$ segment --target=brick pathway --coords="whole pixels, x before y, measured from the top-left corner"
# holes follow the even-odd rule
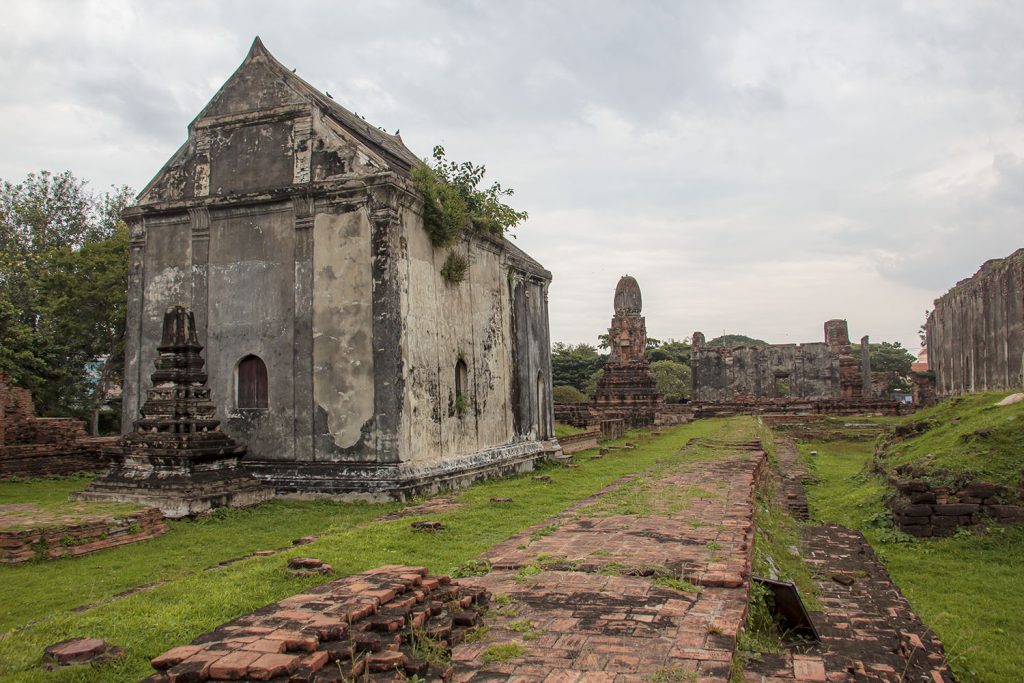
[[[822,640],[820,644],[806,649],[802,654],[762,655],[762,661],[748,665],[745,680],[754,683],[775,683],[785,681],[828,681],[834,683],[860,681],[949,683],[956,681],[946,665],[941,642],[919,619],[892,581],[861,533],[838,526],[808,527],[804,532],[807,560],[812,566],[824,612],[811,614]]]
[[[618,484],[560,514],[494,547],[484,556],[493,564],[490,574],[459,581],[487,589],[495,595],[495,606],[486,616],[487,635],[479,642],[457,646],[452,654],[456,681],[728,681],[736,635],[745,617],[753,531],[752,491],[765,458],[758,443],[691,442],[686,448],[706,450],[707,460],[664,466]],[[501,648],[513,642],[523,650]]]

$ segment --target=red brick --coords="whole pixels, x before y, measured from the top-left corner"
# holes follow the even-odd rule
[[[279,629],[266,636],[266,639],[282,641],[284,643],[286,651],[302,651],[311,652],[315,650],[318,644],[317,638],[294,631]]]
[[[255,680],[268,680],[275,677],[282,676],[292,673],[299,665],[300,657],[286,654],[265,654],[248,666],[248,677]]]
[[[233,651],[221,657],[211,664],[209,670],[209,678],[220,680],[237,680],[243,678],[247,673],[249,666],[263,655],[257,652]]]
[[[172,649],[151,660],[151,665],[156,669],[161,670],[165,670],[181,662],[205,649],[201,646],[181,646]]]
[[[795,655],[793,659],[793,669],[795,678],[799,681],[805,681],[826,682],[826,673],[824,663],[822,659],[818,657],[808,657]]]
[[[272,654],[283,653],[286,649],[286,645],[284,641],[267,638],[263,638],[253,642],[244,644],[240,649],[247,651],[257,652],[265,654]]]

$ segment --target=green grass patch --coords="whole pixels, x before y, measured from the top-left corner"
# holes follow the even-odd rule
[[[29,528],[44,528],[67,526],[70,522],[54,519],[58,516],[110,516],[116,519],[127,517],[141,510],[144,506],[126,503],[98,503],[72,502],[67,499],[69,494],[84,489],[95,475],[76,475],[68,477],[38,478],[19,478],[0,481],[0,505],[31,505],[31,509],[3,511],[2,529],[14,531]]]
[[[556,438],[561,438],[583,433],[588,430],[559,422],[556,422],[554,426]]]
[[[939,484],[954,487],[973,480],[982,480],[1016,489],[1024,463],[1024,401],[1008,406],[996,406],[996,402],[1013,392],[986,392],[950,398],[937,405],[901,419],[902,424],[928,423],[929,429],[894,442],[890,436],[883,444],[882,461],[888,469],[906,465]]]
[[[483,661],[488,663],[497,662],[505,662],[520,657],[526,653],[526,648],[522,645],[516,642],[490,646],[483,651],[482,656]]]
[[[638,448],[583,462],[577,468],[543,467],[553,483],[538,487],[529,474],[476,484],[456,496],[461,507],[435,516],[448,527],[442,544],[432,535],[413,532],[409,519],[373,521],[377,517],[399,509],[404,505],[278,500],[250,509],[222,511],[200,521],[171,522],[169,533],[159,538],[76,558],[0,569],[0,679],[6,682],[45,681],[136,681],[152,673],[148,660],[228,620],[335,577],[291,577],[284,569],[289,556],[315,556],[334,566],[338,577],[386,564],[426,565],[433,573],[449,573],[497,543],[557,513],[600,490],[623,475],[639,472],[674,457],[692,437],[707,437],[751,425],[750,419],[705,420],[667,430],[658,438],[638,440],[635,432],[618,442],[634,439]],[[39,667],[44,646],[79,634],[103,638],[125,649],[122,660],[97,667],[74,667],[46,673]],[[216,565],[259,549],[288,547],[287,551],[274,556],[248,558],[221,568]],[[12,486],[86,486],[87,479],[45,483],[21,482]],[[291,540],[311,533],[320,536],[317,542],[291,550]],[[494,496],[513,498],[513,502],[496,507],[489,501]],[[689,449],[681,458],[690,459]]]
[[[685,593],[698,593],[702,591],[700,587],[684,579],[670,576],[658,576],[654,578],[653,583],[657,585],[679,591]]]
[[[883,481],[869,472],[874,448],[868,443],[800,443],[800,448],[817,481],[808,488],[811,515],[815,521],[840,524],[863,532],[916,612],[942,638],[949,662],[959,680],[965,683],[999,683],[1018,679],[1024,668],[1024,651],[1019,645],[1024,628],[1024,591],[1020,590],[1020,567],[1024,566],[1024,526],[993,526],[980,535],[962,532],[951,538],[915,540],[894,533],[883,521],[889,514],[882,501],[887,487]],[[994,402],[998,394],[967,402],[986,415],[981,404]],[[805,455],[811,450],[819,451],[815,458]]]

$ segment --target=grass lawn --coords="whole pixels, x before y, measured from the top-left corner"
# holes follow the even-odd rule
[[[167,536],[78,558],[0,568],[0,681],[136,681],[152,673],[149,659],[230,619],[324,581],[392,562],[426,566],[438,573],[448,572],[505,538],[589,496],[625,474],[640,471],[676,454],[690,438],[749,428],[750,417],[725,420],[705,420],[667,430],[657,438],[640,438],[634,433],[627,436],[638,448],[615,451],[597,460],[578,453],[579,468],[546,467],[551,483],[536,481],[529,475],[477,484],[457,496],[462,508],[431,516],[448,526],[445,532],[430,534],[411,531],[409,518],[376,523],[373,519],[403,506],[396,504],[374,505],[320,501],[275,501],[252,509],[223,512],[198,522],[174,522]],[[100,667],[73,667],[48,673],[39,667],[44,646],[79,634],[103,638],[125,649],[123,660]],[[337,575],[326,578],[291,578],[284,569],[288,558],[299,554],[317,557],[335,566]],[[319,533],[319,541],[274,556],[249,558],[221,568],[215,565],[255,550],[287,546],[293,538]],[[88,481],[84,479],[9,484],[13,488],[29,485],[51,490],[54,500]],[[148,584],[157,585],[122,597],[116,594]],[[491,504],[490,497],[512,497],[512,503]],[[80,612],[72,609],[94,604]]]
[[[868,471],[873,451],[872,443],[837,442],[800,444],[800,448],[819,481],[808,488],[811,515],[815,521],[837,523],[863,532],[916,612],[943,639],[950,665],[963,683],[1020,681],[1024,667],[1024,591],[1021,587],[1021,569],[1024,565],[1024,525],[990,528],[986,534],[974,535],[963,532],[952,538],[914,540],[885,527],[886,511],[882,503],[886,484]],[[818,456],[806,456],[810,450],[818,450]]]
[[[987,392],[954,397],[928,409],[900,419],[904,424],[925,423],[930,427],[922,433],[894,443],[885,450],[884,463],[890,469],[900,465],[909,465],[937,483],[951,485],[955,491],[957,483],[978,480],[1004,485],[1014,491],[1018,485],[1021,469],[1024,464],[1024,401],[1006,406],[995,406],[997,402],[1014,392]]]
[[[580,428],[564,423],[556,422],[554,426],[556,438],[566,437],[582,433],[588,430]]]

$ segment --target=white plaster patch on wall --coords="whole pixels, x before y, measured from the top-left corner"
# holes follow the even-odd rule
[[[314,402],[326,411],[329,431],[338,447],[347,448],[357,444],[361,436],[362,425],[373,416],[374,409],[372,279],[372,261],[369,222],[363,210],[339,215],[319,214],[315,217],[313,258]]]

